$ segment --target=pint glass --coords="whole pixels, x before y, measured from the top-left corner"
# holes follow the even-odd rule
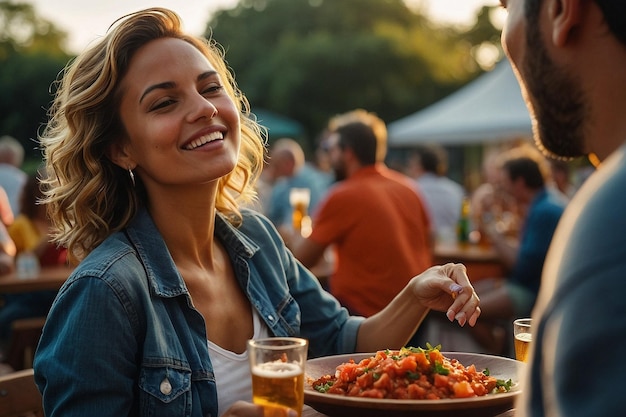
[[[274,338],[248,340],[248,349],[252,378],[253,402],[263,406],[265,410],[264,416],[284,415],[284,409],[293,409],[301,416],[304,400],[304,369],[307,357],[308,341],[300,338],[276,337]]]

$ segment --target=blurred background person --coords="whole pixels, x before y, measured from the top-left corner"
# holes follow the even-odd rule
[[[550,163],[551,177],[553,182],[553,186],[569,200],[573,197],[577,189],[572,180],[572,171],[570,163],[568,161],[558,160],[551,160]]]
[[[418,191],[423,198],[431,220],[434,234],[437,240],[449,242],[456,240],[456,231],[461,215],[461,209],[465,192],[462,186],[446,176],[447,172],[447,154],[444,148],[434,145],[424,145],[418,147],[409,159],[409,169],[416,182]]]
[[[482,166],[482,172],[484,180],[470,195],[470,215],[473,229],[479,232],[479,243],[490,245],[488,237],[484,231],[488,228],[497,225],[499,231],[512,239],[518,239],[520,218],[519,208],[513,197],[501,189],[502,180],[501,166],[498,161],[500,155],[511,148],[507,147],[502,149],[493,149],[486,154]]]
[[[306,162],[304,151],[298,142],[289,138],[277,139],[271,147],[268,164],[264,171],[264,176],[271,185],[268,203],[265,211],[268,217],[281,232],[292,227],[292,206],[290,202],[290,191],[295,188],[305,188],[309,190],[310,196],[308,209],[309,214],[313,212],[320,200],[325,194],[329,184],[325,177],[314,167]]]
[[[515,317],[529,317],[536,300],[541,281],[541,275],[545,258],[557,225],[568,201],[560,194],[549,190],[550,174],[548,163],[537,150],[529,146],[521,146],[505,152],[498,160],[498,165],[502,174],[500,188],[513,199],[520,210],[522,221],[519,241],[511,238],[495,223],[487,224],[481,232],[486,234],[494,247],[500,255],[502,262],[511,270],[508,276],[474,282],[481,301],[482,316],[479,329],[473,332],[482,345],[492,353],[513,355],[509,341],[511,320]]]
[[[65,248],[60,248],[50,241],[49,230],[51,225],[46,213],[46,207],[38,203],[43,196],[38,176],[29,176],[25,185],[22,190],[20,201],[20,211],[15,220],[8,228],[9,235],[14,243],[16,258],[25,253],[31,253],[35,255],[41,267],[65,265],[67,261],[67,252]],[[58,291],[50,290],[25,293],[3,294],[3,305],[0,309],[0,345],[6,346],[11,336],[11,326],[14,321],[20,319],[46,316]]]
[[[0,187],[0,262],[0,277],[12,273],[15,269],[15,261],[16,247],[7,230],[7,225],[12,224],[14,218],[7,196],[2,187]],[[0,363],[4,360],[4,353],[7,341],[0,335]],[[0,293],[0,313],[4,305],[4,299]],[[0,364],[0,375],[7,372],[5,367]],[[2,328],[0,328],[0,333],[2,333]],[[13,371],[10,367],[9,371]]]
[[[27,181],[22,190],[20,201],[20,211],[12,225],[8,229],[11,237],[15,243],[18,254],[25,252],[33,252],[37,257],[41,266],[48,266],[63,265],[67,263],[67,252],[65,248],[61,248],[50,242],[49,231],[51,225],[46,212],[46,207],[39,203],[43,196],[40,181],[37,175],[28,176]]]
[[[409,177],[387,168],[383,162],[387,151],[387,133],[385,123],[373,113],[359,109],[335,117],[329,121],[330,136],[327,143],[330,159],[338,182],[333,185],[313,216],[311,235],[305,239],[298,235],[293,238],[291,245],[294,255],[307,267],[315,265],[329,246],[334,249],[335,266],[329,281],[329,289],[352,314],[368,317],[383,309],[400,291],[411,278],[432,265],[432,242],[430,230],[430,221],[422,201]]]
[[[13,214],[19,213],[19,200],[21,191],[27,179],[27,174],[21,169],[24,159],[24,149],[20,142],[11,136],[5,135],[0,138],[0,185],[7,194]]]
[[[14,219],[14,215],[7,195],[3,187],[0,185],[0,223],[1,221],[5,227],[13,223]]]
[[[5,225],[0,222],[0,276],[8,274],[14,271],[14,259],[16,250],[14,242],[12,241],[8,232]],[[2,307],[2,303],[0,299],[0,310]]]

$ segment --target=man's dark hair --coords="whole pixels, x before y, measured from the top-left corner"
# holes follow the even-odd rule
[[[545,179],[538,162],[533,158],[525,156],[520,156],[505,161],[502,167],[512,181],[516,181],[518,178],[522,178],[527,186],[532,189],[539,189],[545,187]]]
[[[362,165],[371,165],[376,163],[377,145],[377,138],[370,126],[360,122],[352,122],[337,128],[336,132],[339,136],[338,145],[343,149],[350,148]]]
[[[423,170],[438,175],[445,175],[447,172],[447,155],[445,150],[441,147],[433,145],[423,145],[416,148],[416,154],[419,159],[420,164]]]
[[[602,12],[610,30],[620,41],[620,42],[626,46],[626,1],[622,0],[594,0]],[[540,7],[543,0],[527,0],[525,4],[525,14],[529,24],[537,24]]]
[[[387,150],[387,129],[384,121],[375,114],[362,109],[357,109],[335,116],[329,122],[328,127],[330,133],[336,133],[339,135],[338,146],[343,149],[350,148],[362,165],[370,165],[384,161]]]

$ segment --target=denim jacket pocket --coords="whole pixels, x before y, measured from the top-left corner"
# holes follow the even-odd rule
[[[160,367],[142,367],[141,374],[139,380],[139,386],[142,392],[141,408],[147,412],[143,415],[151,415],[160,416],[175,415],[186,416],[190,412],[191,406],[191,371],[164,366]]]

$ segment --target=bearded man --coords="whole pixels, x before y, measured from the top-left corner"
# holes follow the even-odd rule
[[[536,142],[540,149],[552,157],[569,158],[589,156],[598,168],[573,198],[560,221],[545,263],[540,291],[533,313],[533,338],[531,355],[521,398],[517,405],[516,416],[616,416],[625,413],[621,399],[625,391],[620,379],[626,372],[626,362],[622,358],[626,337],[626,278],[626,144],[626,1],[620,0],[501,0],[502,5],[509,10],[501,41],[515,70],[533,118]]]

